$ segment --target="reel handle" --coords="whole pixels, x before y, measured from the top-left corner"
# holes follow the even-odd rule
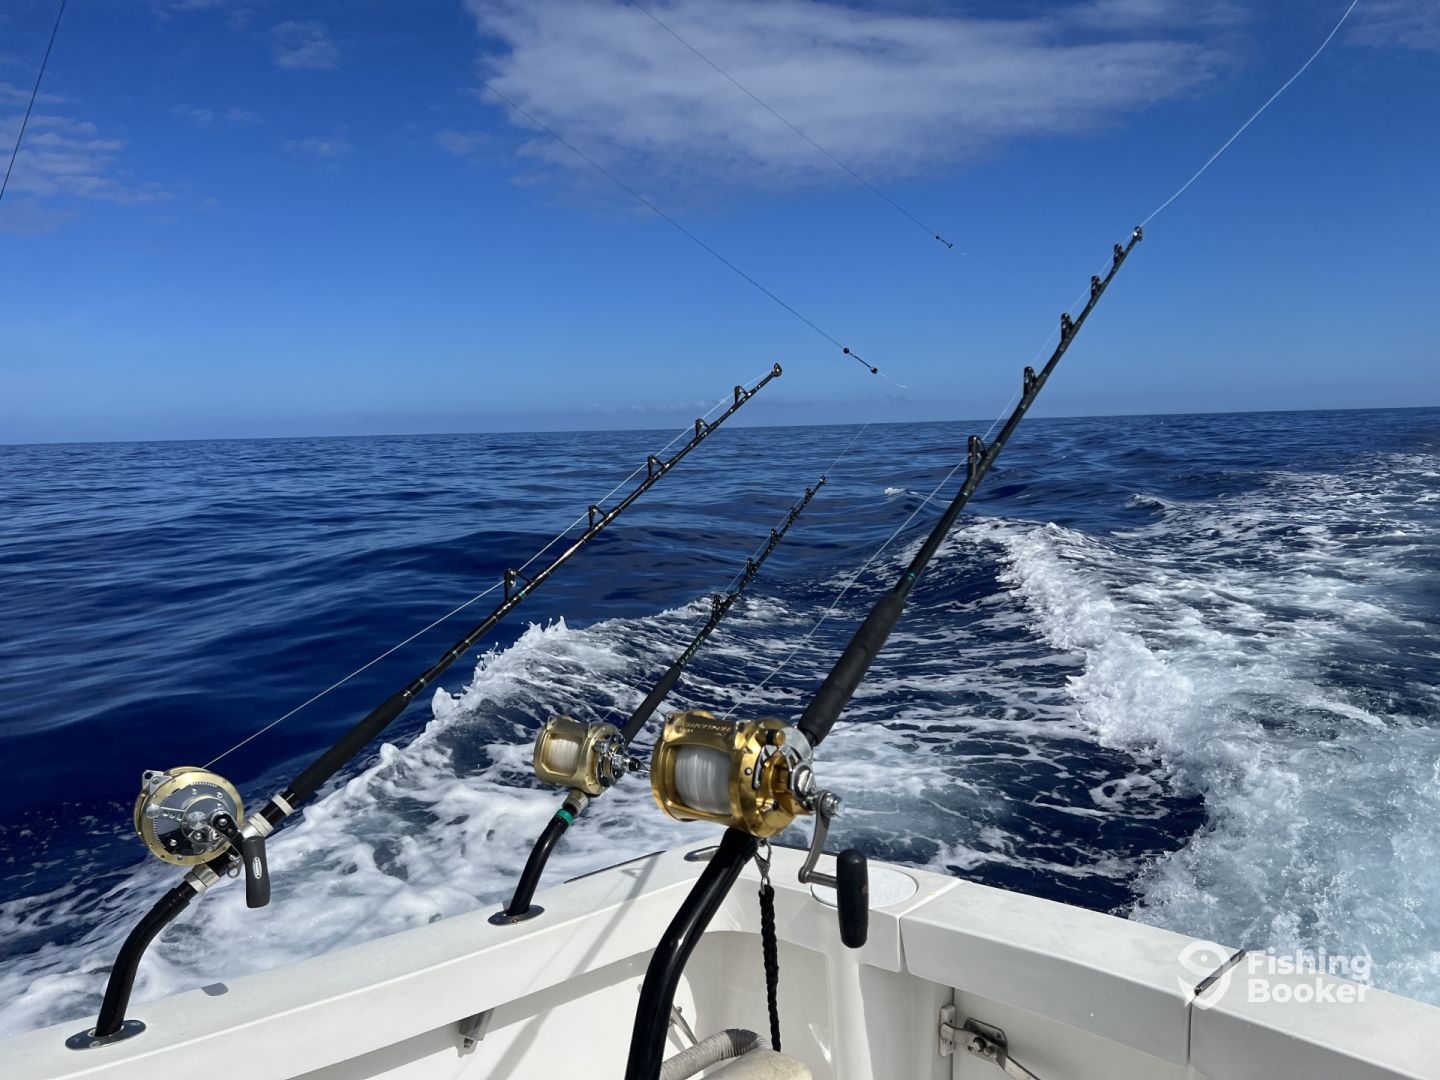
[[[853,949],[864,946],[868,938],[869,895],[868,890],[868,861],[858,850],[850,848],[837,855],[836,889],[837,895],[837,909],[841,941],[847,947]]]
[[[257,908],[267,906],[270,900],[270,881],[264,836],[258,833],[242,832],[231,815],[223,811],[211,817],[211,826],[227,840],[241,861],[245,879],[246,898],[247,908]]]
[[[246,903],[248,908],[258,908],[267,906],[270,900],[270,882],[265,837],[258,835],[245,835],[240,846],[240,852],[244,865]]]
[[[868,861],[857,849],[846,849],[837,856],[836,874],[832,876],[816,869],[816,864],[823,851],[829,828],[840,807],[840,799],[830,792],[818,791],[813,794],[815,825],[805,863],[797,875],[802,884],[817,884],[836,889],[836,906],[842,944],[851,949],[863,947],[868,939],[869,896],[868,891]]]

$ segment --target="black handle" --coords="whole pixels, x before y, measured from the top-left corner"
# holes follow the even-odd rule
[[[244,864],[246,901],[248,908],[259,908],[268,905],[270,898],[270,881],[264,836],[245,836],[242,841],[240,850]]]
[[[852,848],[841,852],[837,858],[837,908],[842,943],[849,948],[859,948],[865,945],[868,938],[869,897],[868,892],[868,864],[864,855]]]

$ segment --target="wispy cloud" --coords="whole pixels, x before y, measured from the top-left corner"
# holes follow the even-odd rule
[[[1212,0],[1094,0],[1020,18],[997,19],[913,9],[868,12],[826,0],[655,0],[656,13],[703,53],[847,163],[877,177],[914,173],[973,157],[1000,140],[1086,129],[1193,90],[1219,69],[1219,53],[1206,42],[1207,33],[1242,16],[1234,4]],[[628,165],[640,176],[665,167],[754,182],[835,180],[833,165],[706,66],[633,6],[609,0],[466,0],[483,36],[504,43],[507,51],[487,58],[487,75],[502,93],[603,159]],[[537,138],[525,152],[569,165],[576,160],[547,140]]]
[[[209,10],[221,8],[227,6],[227,0],[152,0],[152,7],[165,12],[185,12]]]
[[[273,57],[278,66],[289,69],[332,70],[339,66],[340,49],[329,35],[328,27],[321,22],[288,20],[273,27],[271,32]]]
[[[287,150],[323,158],[333,158],[347,155],[353,151],[353,146],[347,138],[342,135],[312,136],[297,140],[289,140],[285,144]]]
[[[32,89],[5,82],[0,80],[0,105],[17,105],[23,107],[30,101]],[[42,91],[35,97],[36,105],[53,105],[63,103],[65,99],[61,96]]]
[[[1350,40],[1357,44],[1377,47],[1392,46],[1428,51],[1440,51],[1440,6],[1433,0],[1372,0],[1356,11],[1359,21],[1350,34]]]
[[[235,106],[228,109],[225,114],[226,120],[234,123],[248,125],[257,125],[263,123],[263,119],[257,112]]]
[[[448,129],[437,132],[436,142],[442,149],[457,156],[472,157],[494,144],[493,136],[485,132]]]
[[[1078,26],[1092,26],[1119,32],[1151,32],[1157,29],[1174,29],[1233,26],[1250,20],[1250,13],[1244,5],[1230,0],[1089,0],[1089,2],[1075,4],[1057,12],[1057,17]]]
[[[170,109],[171,114],[199,128],[207,128],[211,126],[215,117],[213,110],[182,103],[174,106]]]
[[[47,112],[32,114],[9,184],[11,194],[30,197],[39,206],[42,200],[73,198],[100,200],[121,204],[153,203],[170,198],[170,193],[155,183],[136,181],[120,167],[119,156],[125,145],[124,140],[102,134],[95,124],[69,116]],[[22,114],[18,112],[0,114],[0,145],[12,145],[21,126]],[[6,91],[5,101],[14,87],[0,82],[0,90]],[[50,223],[64,219],[52,215],[45,219]]]

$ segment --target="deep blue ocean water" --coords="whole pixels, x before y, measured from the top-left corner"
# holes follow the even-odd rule
[[[1028,420],[944,550],[821,758],[820,779],[847,799],[835,845],[1144,920],[1234,945],[1371,953],[1376,984],[1440,1003],[1440,409]],[[0,447],[0,739],[13,780],[0,789],[0,1032],[78,1017],[93,1010],[120,939],[176,871],[146,860],[127,823],[142,769],[204,763],[521,564],[675,433],[609,432]],[[141,974],[140,997],[211,983],[498,901],[557,800],[528,776],[533,730],[555,711],[591,720],[631,707],[703,620],[707,601],[855,433],[848,427],[722,429],[541,590],[272,842],[275,904],[250,913],[233,885],[206,896],[155,947]],[[792,717],[922,533],[904,533],[813,629],[842,587],[962,454],[970,424],[915,424],[868,428],[671,699],[673,705]],[[220,762],[249,800],[273,791],[368,709],[426,666],[490,606],[483,600]],[[597,805],[551,863],[551,881],[708,833],[660,818],[642,781],[632,781]]]

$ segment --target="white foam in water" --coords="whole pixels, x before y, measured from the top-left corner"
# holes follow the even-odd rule
[[[1184,785],[1204,796],[1207,824],[1187,844],[1143,873],[1134,918],[1237,946],[1324,949],[1331,955],[1372,955],[1374,984],[1440,1003],[1440,731],[1436,727],[1436,688],[1408,674],[1426,708],[1407,715],[1363,687],[1338,682],[1333,669],[1415,623],[1395,586],[1408,578],[1403,557],[1425,542],[1433,558],[1435,534],[1404,516],[1434,466],[1410,471],[1396,460],[1380,474],[1401,477],[1398,488],[1382,492],[1333,477],[1276,477],[1266,492],[1191,507],[1154,500],[1160,523],[1123,537],[1119,548],[1060,527],[989,525],[1006,552],[1006,580],[1021,591],[1043,636],[1058,648],[1082,652],[1085,665],[1069,686],[1081,717],[1101,743],[1155,754]],[[1100,792],[1097,803],[1114,806],[1127,792]],[[1375,544],[1399,536],[1414,545]]]
[[[194,903],[147,955],[137,980],[135,1002],[274,967],[509,898],[530,844],[560,803],[560,793],[529,786],[532,729],[554,711],[596,720],[608,703],[631,708],[643,696],[638,687],[650,669],[606,644],[623,639],[642,657],[648,649],[670,649],[708,608],[693,604],[689,610],[572,631],[562,622],[543,628],[532,625],[510,649],[482,657],[471,685],[457,698],[437,691],[432,722],[402,749],[386,744],[376,764],[309,804],[301,821],[277,834],[270,844],[273,902],[261,912],[245,909],[242,890],[229,883]],[[131,924],[173,880],[175,871],[145,863],[96,906],[56,894],[10,903],[0,909],[0,924],[15,933],[45,923],[98,925],[79,942],[63,948],[49,945],[0,971],[0,1033],[93,1015],[113,958]],[[561,844],[548,864],[547,884],[657,849],[709,837],[715,829],[673,823],[654,812],[647,784],[634,783],[610,793]],[[490,760],[471,769],[462,764],[478,743]],[[513,718],[494,726],[483,718],[508,709]]]
[[[1434,630],[1402,601],[1409,555],[1437,538],[1406,510],[1435,495],[1435,460],[1417,455],[1376,464],[1390,488],[1325,476],[1277,476],[1255,493],[1193,505],[1143,497],[1152,525],[1112,537],[997,519],[969,519],[956,533],[851,706],[823,750],[822,782],[847,798],[834,846],[856,831],[918,863],[970,873],[1031,875],[1079,889],[1137,883],[1136,918],[1238,946],[1323,946],[1333,955],[1371,952],[1376,985],[1440,1002],[1440,750],[1435,683],[1410,670],[1405,709],[1377,688],[1347,685],[1344,665],[1384,663],[1388,642]],[[386,746],[371,767],[322,795],[272,841],[273,905],[252,913],[233,882],[196,903],[151,950],[139,973],[137,1003],[502,902],[560,794],[533,786],[529,758],[534,729],[554,712],[592,720],[624,715],[709,609],[701,600],[682,609],[585,628],[531,626],[511,648],[484,655],[461,693],[436,692],[430,724],[404,747]],[[141,864],[101,896],[64,891],[0,905],[0,931],[52,939],[55,927],[94,926],[75,943],[45,946],[0,966],[0,1033],[93,1016],[112,957],[137,917],[174,878],[173,869]],[[669,705],[725,708],[793,648],[853,569],[816,584],[814,608],[795,608],[763,592],[737,606]],[[682,826],[658,815],[643,780],[607,793],[555,851],[545,883],[716,833],[709,825]],[[1176,786],[1203,799],[1205,825],[1172,854],[1153,863],[1079,839],[1094,822],[1161,820]],[[875,593],[858,587],[835,614],[833,636],[818,635],[741,715],[782,714],[802,703]],[[999,561],[1002,585],[943,601],[946,584]],[[1022,810],[1039,808],[1062,825],[1052,835],[1024,829]],[[1096,780],[1075,748],[1114,758]],[[906,554],[895,550],[873,580],[899,570]]]

